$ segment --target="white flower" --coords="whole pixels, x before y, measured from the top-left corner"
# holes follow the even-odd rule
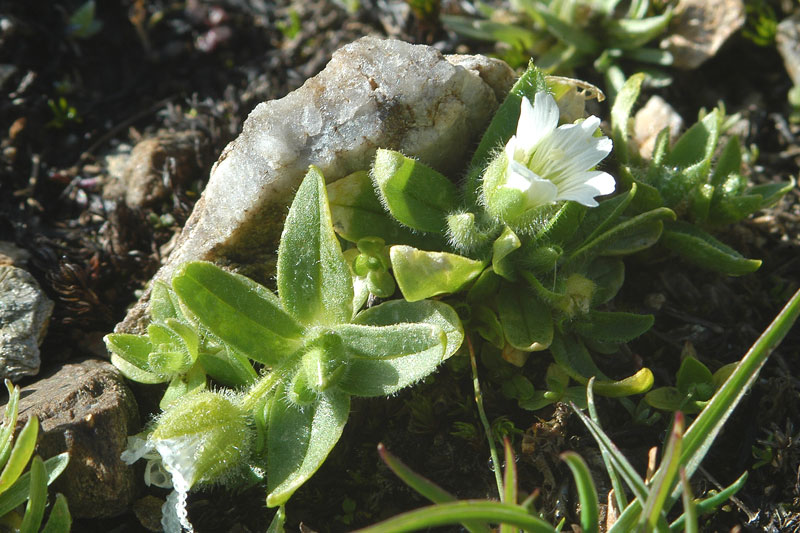
[[[530,209],[564,200],[571,200],[590,207],[598,206],[595,197],[612,193],[615,189],[615,179],[606,172],[591,170],[611,152],[612,142],[609,138],[593,136],[601,121],[592,115],[580,123],[558,126],[559,110],[554,98],[545,92],[538,92],[535,97],[533,106],[527,98],[523,98],[516,133],[506,144],[504,151],[506,162],[501,176],[497,167],[493,177],[489,168],[485,180],[485,190],[488,208],[504,218],[517,216]],[[494,196],[498,199],[497,207],[490,205]]]

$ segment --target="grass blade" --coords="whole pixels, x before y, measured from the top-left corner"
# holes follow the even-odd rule
[[[38,532],[40,526],[44,515],[45,506],[47,501],[47,474],[42,460],[38,455],[33,458],[29,472],[30,474],[30,489],[28,501],[21,525],[18,533],[34,533]]]
[[[571,452],[566,452],[560,455],[570,468],[575,479],[576,485],[578,491],[581,513],[581,528],[583,533],[597,533],[599,529],[599,515],[598,494],[587,465],[577,453]]]
[[[0,495],[4,492],[17,481],[24,469],[33,453],[38,433],[39,425],[37,416],[30,417],[21,431],[12,449],[8,460],[0,476]]]
[[[55,503],[51,511],[47,523],[40,533],[70,533],[72,521],[69,511],[66,498],[61,493],[57,494]]]

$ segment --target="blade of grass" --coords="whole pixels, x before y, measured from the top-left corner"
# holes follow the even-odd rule
[[[60,493],[56,495],[56,500],[51,511],[46,524],[40,533],[70,533],[72,521],[69,511],[66,498]]]
[[[698,522],[698,517],[696,505],[694,501],[690,485],[684,469],[680,469],[680,478],[682,489],[682,497],[684,509],[685,523],[685,533],[698,533],[699,529]]]
[[[655,529],[658,522],[663,519],[663,507],[670,494],[672,485],[678,474],[680,465],[678,460],[680,456],[684,426],[684,415],[680,412],[675,412],[673,427],[662,456],[661,465],[653,479],[648,497],[645,503],[640,522],[640,530],[649,533]]]
[[[505,436],[504,441],[505,462],[503,488],[504,488],[503,501],[509,504],[516,504],[518,495],[517,492],[517,472],[516,468],[515,455],[509,439]],[[503,522],[500,527],[499,533],[516,533],[514,527]]]
[[[35,446],[39,427],[38,418],[32,415],[28,420],[18,436],[9,456],[9,458],[0,476],[0,494],[6,491],[20,476],[31,457]]]
[[[733,483],[718,493],[699,501],[695,502],[696,514],[700,516],[712,511],[727,501],[731,497],[737,493],[744,485],[749,474],[745,472]],[[685,513],[673,522],[670,526],[671,531],[676,533],[683,531],[686,518]]]
[[[423,530],[430,527],[458,524],[466,520],[479,520],[494,523],[504,523],[519,527],[526,531],[533,533],[552,533],[556,531],[552,526],[543,520],[529,514],[521,506],[483,500],[465,500],[461,501],[438,504],[401,514],[387,520],[366,528],[358,530],[353,533],[402,533]]]
[[[580,513],[581,528],[583,533],[597,533],[599,529],[599,515],[598,494],[587,465],[577,453],[571,452],[566,452],[561,454],[561,459],[565,461],[571,470],[574,477],[578,493],[580,505]]]
[[[378,452],[381,458],[393,473],[411,488],[435,504],[451,502],[457,501],[457,498],[426,478],[418,474],[407,466],[399,459],[388,451],[382,443],[378,443]],[[467,522],[461,524],[471,533],[480,533],[489,532],[490,528],[486,524],[479,522]]]
[[[0,431],[0,468],[4,467],[7,461],[13,445],[12,435],[16,425],[18,412],[19,388],[13,385],[10,380],[6,379],[5,383],[9,393],[9,399],[5,411],[3,425]]]
[[[617,470],[613,465],[608,451],[601,448],[601,456],[614,490],[615,501],[620,512],[627,507],[628,502],[623,485]],[[593,390],[593,386],[595,378],[593,376],[590,380],[587,386],[587,404],[590,417],[600,428],[600,423],[595,404]]]
[[[44,514],[45,507],[47,500],[47,474],[42,459],[37,455],[32,459],[30,470],[30,489],[28,501],[21,525],[18,533],[38,533]]]
[[[9,489],[0,496],[0,516],[3,516],[27,500],[30,490],[30,473],[27,472],[20,476],[17,480]],[[56,456],[50,458],[44,461],[45,469],[47,473],[47,484],[50,485],[63,471],[66,467],[69,461],[69,454],[65,452]]]

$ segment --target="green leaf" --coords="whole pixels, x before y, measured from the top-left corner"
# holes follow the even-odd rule
[[[348,394],[365,397],[387,396],[426,377],[445,359],[447,337],[441,328],[435,325],[406,323],[386,326],[371,326],[352,324],[338,326],[334,331],[342,340],[347,356],[346,367],[337,387]]]
[[[730,174],[734,173],[738,174],[741,170],[742,156],[739,137],[734,135],[728,141],[718,159],[714,170],[708,183],[716,189],[720,189]]]
[[[608,46],[612,48],[617,48],[634,50],[642,47],[649,42],[657,37],[665,31],[671,18],[672,12],[670,8],[662,14],[655,16],[639,19],[633,19],[629,18],[621,19],[610,19],[607,30],[609,38]]]
[[[587,268],[586,277],[597,285],[592,296],[592,307],[606,303],[614,298],[624,283],[625,275],[625,269],[623,261],[616,257],[598,257],[590,263]]]
[[[760,260],[747,259],[736,251],[722,243],[707,233],[693,225],[682,221],[673,221],[666,226],[661,241],[665,247],[675,252],[691,263],[709,270],[735,276],[742,275],[753,272],[759,268],[761,264]]]
[[[647,368],[642,368],[632,375],[626,378],[619,380],[605,380],[595,382],[595,390],[601,395],[612,398],[616,398],[645,393],[653,386],[654,378],[652,371]],[[582,383],[586,383],[586,378],[577,380]]]
[[[630,127],[629,123],[633,107],[639,96],[645,75],[640,72],[628,78],[614,101],[611,112],[612,135],[616,156],[622,165],[639,159],[638,148],[630,143]]]
[[[506,342],[502,326],[495,312],[487,306],[481,305],[472,305],[470,311],[469,327],[490,343],[499,349],[504,349]]]
[[[592,55],[596,55],[600,52],[602,48],[599,42],[581,28],[566,22],[550,11],[548,6],[538,3],[533,5],[540,17],[544,20],[547,31],[559,40],[564,42],[574,47],[581,52]]]
[[[69,511],[66,498],[60,493],[56,495],[56,499],[45,526],[40,533],[69,533],[71,529],[72,521]]]
[[[0,516],[4,516],[11,511],[26,501],[30,492],[30,472],[25,472],[16,481],[13,485],[0,495]],[[44,461],[45,469],[47,473],[47,484],[50,485],[64,470],[68,464],[69,460],[69,454],[65,452]]]
[[[397,223],[386,211],[378,197],[368,171],[359,171],[327,185],[328,198],[334,229],[343,238],[354,243],[365,237],[380,237],[387,243],[411,245],[424,248],[436,246],[441,240],[432,236],[415,233]]]
[[[516,130],[521,108],[522,97],[527,97],[532,103],[536,93],[547,90],[547,85],[544,73],[535,67],[531,60],[526,70],[512,88],[506,98],[497,111],[482,138],[470,162],[470,169],[479,169],[479,172],[471,172],[472,181],[468,180],[465,188],[467,195],[476,195],[478,187],[477,178],[492,158],[493,152],[497,148],[506,144]]]
[[[693,357],[687,356],[682,362],[676,375],[676,387],[684,395],[688,394],[694,386],[702,384],[707,385],[709,389],[712,389],[712,383],[713,377],[711,372],[704,364]],[[704,400],[708,399],[708,397],[696,399]]]
[[[323,175],[316,167],[311,166],[299,188],[286,219],[279,246],[277,266],[277,283],[280,300],[286,310],[300,322],[307,325],[314,324],[328,325],[349,322],[353,314],[353,286],[350,272],[333,229]]]
[[[747,190],[747,195],[759,195],[763,197],[761,208],[769,207],[794,188],[796,184],[796,180],[793,178],[786,182],[771,183],[759,185],[752,187]]]
[[[501,234],[494,242],[492,246],[493,250],[492,261],[494,272],[512,282],[515,277],[515,266],[509,261],[508,256],[521,247],[521,242],[515,233],[507,225]]]
[[[514,348],[525,351],[540,351],[548,348],[553,340],[554,325],[551,312],[548,306],[539,299],[531,289],[523,286],[503,284],[499,293],[497,303],[499,317],[506,339]]]
[[[598,206],[589,210],[580,222],[577,230],[573,236],[568,247],[573,248],[592,241],[604,231],[619,218],[634,198],[638,188],[636,183],[633,183],[630,190],[613,198],[600,202]]]
[[[727,487],[719,492],[699,501],[696,501],[696,511],[698,516],[713,512],[718,507],[726,502],[740,490],[744,486],[748,476],[748,472],[744,472],[737,480]],[[686,519],[685,512],[670,525],[670,531],[676,533],[683,531],[687,531],[684,526]]]
[[[247,357],[228,347],[216,347],[216,349],[204,350],[200,351],[198,360],[208,375],[218,382],[230,387],[242,387],[254,383],[259,377]]]
[[[587,212],[588,208],[576,202],[568,201],[559,207],[556,213],[547,216],[545,225],[538,230],[531,241],[538,244],[542,243],[547,244],[561,245],[569,239],[575,232],[580,225]]]
[[[29,471],[30,475],[30,491],[28,501],[22,522],[19,528],[19,533],[38,533],[44,514],[45,506],[47,502],[47,474],[42,460],[38,455],[33,458]]]
[[[666,531],[667,524],[665,517],[666,511],[665,506],[673,486],[677,480],[679,468],[681,467],[680,458],[684,425],[684,418],[682,412],[675,413],[673,428],[664,449],[659,469],[651,480],[649,495],[644,503],[639,525],[641,531],[648,533],[655,530],[660,531]]]
[[[108,349],[111,353],[111,361],[127,378],[143,383],[159,383],[168,381],[171,377],[153,373],[149,367],[149,355],[155,348],[148,337],[137,335],[116,333],[107,335],[103,338]]]
[[[441,14],[441,20],[444,26],[458,34],[472,39],[495,42],[501,42],[524,49],[529,49],[537,39],[537,34],[529,29],[511,24],[462,16]]]
[[[445,233],[447,215],[457,208],[458,192],[456,186],[440,173],[414,159],[409,158],[398,152],[382,149],[378,149],[371,174],[382,202],[390,213],[401,223],[413,229],[435,233]]]
[[[391,247],[390,252],[392,267],[397,283],[406,300],[413,302],[441,294],[446,294],[458,292],[479,275],[486,265],[482,262],[457,255],[443,252],[431,252],[419,250],[408,246],[398,245]]]
[[[184,319],[184,318],[177,301],[177,297],[169,286],[162,281],[155,281],[150,295],[149,306],[149,313],[152,320],[157,323],[165,323],[169,319]]]
[[[666,208],[658,208],[620,222],[572,254],[570,260],[578,261],[590,255],[599,255],[614,256],[627,255],[648,248],[657,242],[662,232],[664,219],[675,219],[674,212]]]
[[[35,446],[39,428],[39,422],[37,416],[31,416],[27,421],[23,428],[20,432],[13,446],[8,460],[0,474],[0,495],[10,488],[17,480],[20,476],[32,455]]]
[[[562,367],[552,362],[548,367],[545,378],[547,386],[550,391],[562,393],[566,390],[569,383],[569,375]]]
[[[18,386],[13,385],[11,381],[6,378],[5,383],[8,390],[9,398],[5,408],[2,426],[0,429],[0,468],[5,466],[14,444],[13,436],[16,426],[18,414],[20,390]]]
[[[577,453],[573,452],[566,452],[561,454],[561,459],[565,461],[572,472],[578,493],[578,499],[580,503],[581,515],[581,529],[582,533],[597,533],[599,530],[599,517],[598,494],[590,472],[587,465]]]
[[[444,358],[447,359],[459,349],[464,339],[464,330],[456,311],[450,306],[442,302],[430,300],[414,302],[410,302],[402,300],[392,300],[367,309],[358,314],[353,321],[355,324],[375,326],[388,326],[407,323],[423,323],[438,327],[446,334],[446,346]]]
[[[638,337],[651,328],[654,322],[654,316],[622,312],[590,311],[586,316],[575,322],[574,329],[583,336],[601,341],[617,343],[628,342]]]
[[[310,406],[300,407],[285,401],[282,384],[268,403],[267,468],[268,495],[266,501],[268,508],[284,504],[297,489],[311,477],[322,464],[340,437],[350,412],[350,396],[334,389],[322,392],[315,403]]]
[[[719,109],[715,109],[701,120],[692,125],[676,142],[664,161],[665,165],[684,168],[701,163],[701,174],[705,175],[709,173],[711,161],[719,138],[720,130]]]
[[[188,373],[174,377],[170,382],[162,398],[159,403],[159,407],[164,411],[173,403],[180,398],[196,390],[204,389],[206,385],[206,375],[201,366],[194,366]]]
[[[277,297],[266,288],[244,276],[227,272],[210,263],[202,262],[185,263],[174,276],[172,281],[173,287],[187,309],[216,337],[252,359],[268,365],[273,365],[298,348],[303,329],[294,318],[284,311]]]

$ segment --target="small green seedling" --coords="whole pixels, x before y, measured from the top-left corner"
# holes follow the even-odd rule
[[[689,355],[684,357],[676,376],[676,385],[672,387],[659,387],[648,392],[645,396],[645,402],[655,408],[668,411],[681,411],[687,414],[698,414],[735,368],[736,363],[723,366],[713,373],[701,362],[693,356]]]

